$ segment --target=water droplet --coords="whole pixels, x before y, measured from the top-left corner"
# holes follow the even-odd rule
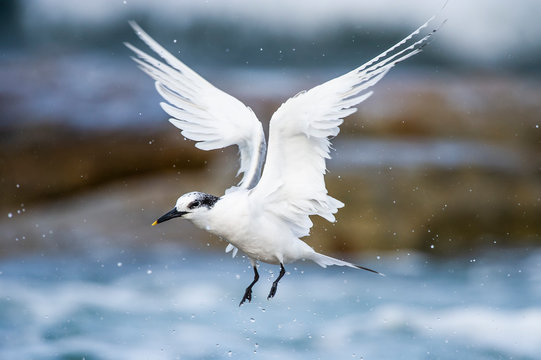
[[[117,267],[122,267],[123,263],[122,265],[122,262],[118,262],[117,265]]]
[[[16,184],[16,188],[20,188],[20,184]]]
[[[12,218],[13,216],[13,215],[10,211],[7,216],[9,217],[7,218]]]
[[[434,249],[434,244],[431,244],[430,247],[432,249]]]
[[[250,322],[254,323],[255,321],[255,319],[254,318],[250,318]]]
[[[173,43],[177,43],[177,39],[175,39],[174,38]]]
[[[148,275],[152,274],[152,270],[148,269],[150,270],[146,270],[148,271],[146,272]]]

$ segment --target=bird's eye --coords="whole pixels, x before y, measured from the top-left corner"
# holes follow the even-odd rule
[[[195,201],[191,203],[191,205],[190,203],[188,207],[191,209],[192,209],[196,208],[200,206],[200,202],[199,201]]]

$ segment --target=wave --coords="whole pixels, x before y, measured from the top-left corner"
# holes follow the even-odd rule
[[[511,357],[515,356],[536,358],[541,352],[541,343],[538,338],[541,333],[541,308],[537,307],[514,309],[500,309],[493,307],[479,305],[438,309],[428,309],[390,305],[381,307],[375,310],[374,319],[384,330],[389,331],[403,330],[412,332],[422,336],[438,338],[442,343],[469,346],[487,351],[491,349],[496,352],[507,354]]]
[[[322,269],[307,263],[289,265],[287,275],[280,284],[276,298],[266,301],[267,290],[277,274],[275,267],[262,265],[260,281],[255,288],[253,302],[238,308],[238,301],[252,274],[246,259],[225,260],[215,255],[203,256],[192,253],[167,253],[141,256],[128,253],[86,258],[30,258],[0,262],[0,357],[12,359],[41,358],[75,358],[186,359],[257,356],[268,360],[282,354],[292,359],[336,358],[426,358],[453,359],[506,358],[536,358],[541,351],[541,311],[538,295],[526,289],[540,288],[537,280],[530,276],[537,272],[539,253],[507,250],[505,256],[484,255],[471,262],[464,258],[447,261],[434,261],[426,256],[412,254],[399,259],[389,255],[362,262],[388,273],[386,278],[336,268]],[[491,277],[477,275],[490,271]],[[520,293],[520,303],[513,300]],[[494,266],[502,272],[491,271]]]

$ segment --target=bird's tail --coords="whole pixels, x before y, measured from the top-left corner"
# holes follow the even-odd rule
[[[325,255],[315,252],[314,252],[310,260],[312,260],[322,267],[325,268],[332,265],[341,266],[346,266],[350,267],[364,270],[372,272],[380,275],[385,277],[385,275],[377,271],[361,266],[357,265],[341,260]]]

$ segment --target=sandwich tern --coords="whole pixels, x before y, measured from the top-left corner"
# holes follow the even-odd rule
[[[306,91],[301,92],[284,102],[271,117],[267,149],[262,125],[251,109],[237,99],[215,87],[162,47],[134,22],[129,22],[140,39],[163,60],[158,60],[128,43],[124,44],[136,54],[132,58],[144,72],[154,79],[157,91],[167,101],[160,104],[163,110],[171,116],[170,122],[182,131],[183,136],[194,141],[197,148],[205,151],[238,145],[240,157],[239,175],[244,174],[239,183],[226,190],[224,195],[220,197],[200,192],[190,192],[179,197],[173,209],[157,219],[152,226],[177,217],[190,220],[197,226],[228,241],[226,252],[241,250],[250,259],[254,274],[253,280],[246,289],[239,306],[252,299],[252,288],[259,278],[258,262],[280,265],[280,273],[273,283],[267,298],[274,297],[279,281],[285,274],[284,264],[303,259],[313,261],[323,267],[332,265],[353,267],[381,274],[377,271],[318,253],[300,238],[307,236],[312,225],[310,215],[318,215],[331,222],[335,221],[335,213],[345,204],[328,195],[324,180],[326,169],[326,159],[330,159],[330,139],[338,134],[344,118],[356,111],[356,106],[372,94],[371,88],[396,64],[420,52],[437,29],[427,29],[433,17],[412,33],[390,48],[358,68]]]

